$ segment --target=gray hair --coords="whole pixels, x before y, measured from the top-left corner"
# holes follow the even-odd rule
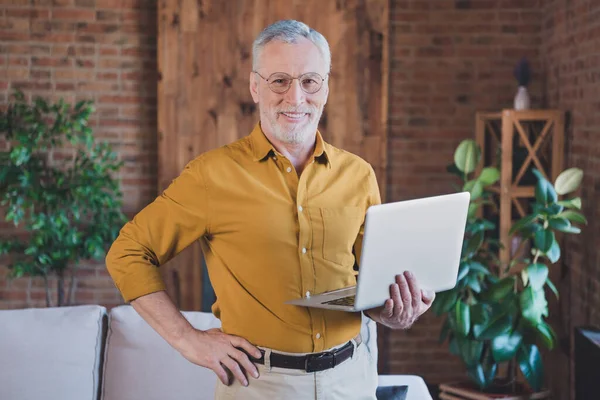
[[[329,72],[331,65],[331,54],[329,45],[326,39],[322,34],[306,25],[305,23],[294,20],[281,20],[270,25],[263,30],[254,41],[252,49],[253,56],[252,63],[253,70],[257,70],[259,56],[263,48],[270,42],[275,40],[290,44],[297,43],[298,38],[303,37],[309,40],[317,46],[327,64],[327,72]]]

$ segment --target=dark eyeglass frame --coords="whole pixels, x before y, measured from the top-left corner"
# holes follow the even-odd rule
[[[297,77],[293,77],[285,72],[275,72],[270,74],[268,78],[263,77],[258,71],[253,70],[252,72],[256,73],[260,77],[268,83],[269,89],[275,93],[280,94],[284,94],[288,92],[291,87],[293,81],[297,80],[300,82],[302,78],[308,75],[312,77],[317,76],[321,79],[318,89],[313,92],[306,91],[300,83],[300,87],[305,93],[310,94],[314,94],[320,91],[322,87],[324,82],[329,75],[328,72],[325,77],[316,72],[308,72]],[[283,91],[273,90],[272,83],[270,80],[274,75],[284,75],[289,78],[289,84],[287,88]]]

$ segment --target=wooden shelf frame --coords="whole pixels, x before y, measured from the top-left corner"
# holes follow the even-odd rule
[[[564,112],[552,109],[519,111],[506,108],[500,112],[476,112],[476,142],[481,148],[483,161],[478,165],[477,174],[483,167],[500,164],[500,181],[489,189],[499,195],[499,238],[504,247],[500,249],[499,258],[503,272],[511,260],[512,238],[509,232],[513,223],[525,215],[527,211],[523,201],[532,200],[535,195],[535,186],[523,184],[522,180],[529,167],[537,168],[549,181],[553,182],[564,168],[564,143],[565,137]],[[527,149],[528,154],[521,165],[515,165],[513,147],[516,141]],[[500,158],[496,160],[496,155],[489,156],[487,149],[491,142],[500,149]],[[517,212],[513,216],[513,205]],[[549,140],[552,148],[547,149]],[[514,174],[515,166],[519,170]]]

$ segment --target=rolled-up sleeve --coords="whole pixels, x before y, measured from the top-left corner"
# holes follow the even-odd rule
[[[208,196],[206,184],[202,174],[202,159],[197,158],[186,165],[181,174],[151,203],[143,209],[121,229],[118,236],[111,246],[106,257],[106,265],[109,273],[125,300],[130,301],[142,296],[166,289],[159,267],[168,261],[196,240],[203,236],[207,230],[208,222]]]
[[[381,204],[381,198],[379,186],[376,177],[375,173],[371,165],[369,165],[369,174],[365,181],[364,187],[365,187],[367,203],[365,209],[365,214],[369,207],[373,205],[377,205]],[[364,237],[364,233],[365,223],[363,222],[362,226],[361,226],[353,247],[354,252],[356,260],[356,265],[360,267],[360,260],[362,252],[362,246]]]

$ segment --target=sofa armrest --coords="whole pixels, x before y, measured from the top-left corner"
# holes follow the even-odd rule
[[[378,385],[379,387],[394,386],[408,386],[408,388],[406,400],[433,400],[424,380],[420,376],[412,375],[379,375]]]

